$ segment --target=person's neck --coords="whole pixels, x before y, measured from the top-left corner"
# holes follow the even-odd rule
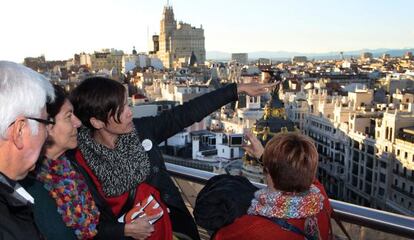
[[[13,162],[19,161],[20,160],[15,157],[16,156],[12,151],[2,144],[0,144],[0,172],[5,176],[10,179],[14,181],[18,181],[16,172],[12,166],[13,166]]]
[[[11,173],[10,169],[7,169],[7,167],[0,166],[0,173],[5,176],[8,180],[16,181],[18,180],[16,175]]]
[[[118,138],[118,136],[117,134],[113,134],[108,132],[103,129],[99,130],[94,131],[93,136],[94,140],[98,143],[110,149],[114,149],[116,145],[116,142]]]
[[[66,149],[62,149],[58,148],[51,146],[53,147],[47,148],[45,155],[48,159],[56,159],[60,157],[60,156],[66,152]]]

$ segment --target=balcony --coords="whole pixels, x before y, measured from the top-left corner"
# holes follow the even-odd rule
[[[393,184],[392,183],[391,188],[394,190],[412,199],[414,199],[414,194],[412,193],[410,193],[404,190],[400,187],[397,186]]]
[[[334,210],[334,214],[343,222],[346,229],[353,239],[391,239],[395,240],[404,239],[411,239],[414,235],[414,218],[360,206],[331,199],[330,201]],[[208,179],[217,174],[168,163],[166,163],[167,168],[180,189],[188,207],[191,213],[195,202],[196,196]],[[346,239],[339,227],[332,220],[334,234],[340,239]],[[210,239],[209,234],[204,230],[200,228],[200,234],[203,239]],[[252,183],[256,186],[261,188],[265,186],[264,184]]]
[[[410,181],[414,181],[414,176],[412,173],[411,175],[405,174],[405,175],[401,172],[397,171],[394,169],[392,170],[393,174],[398,175],[398,176]]]

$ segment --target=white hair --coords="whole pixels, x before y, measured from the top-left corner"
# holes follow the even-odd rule
[[[22,65],[16,63],[5,61],[0,61],[0,138],[5,139],[8,127],[20,116],[33,117],[40,117],[42,108],[45,107],[46,101],[53,101],[55,96],[54,89],[51,83],[42,75]],[[34,121],[28,121],[33,134],[38,134],[38,123]]]

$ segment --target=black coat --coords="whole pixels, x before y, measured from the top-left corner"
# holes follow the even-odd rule
[[[18,183],[8,178],[1,173],[0,174],[0,240],[7,240],[17,239],[22,240],[29,240],[43,239],[35,224],[33,217],[32,204],[18,194],[15,190],[21,186]]]
[[[240,176],[222,175],[218,175],[209,179],[207,183],[199,193],[196,200],[196,205],[194,211],[194,216],[197,223],[199,225],[207,230],[216,231],[223,227],[232,223],[237,218],[246,214],[251,202],[254,197],[254,193],[258,190],[247,178]]]
[[[50,196],[48,191],[44,188],[43,183],[39,182],[33,175],[29,175],[25,180],[21,182],[21,183],[30,194],[35,198],[34,211],[34,215],[36,223],[42,233],[48,240],[61,239],[77,239],[72,228],[66,226],[61,215],[57,211],[56,201]],[[95,237],[95,239],[124,239],[124,224],[118,223],[116,218],[113,214],[111,210],[106,204],[105,200],[101,197],[92,181],[85,171],[75,162],[74,151],[67,151],[66,155],[71,162],[76,171],[83,175],[94,200],[100,211],[100,217],[98,227],[98,233]]]
[[[170,213],[173,229],[175,231],[187,234],[194,239],[199,238],[197,229],[193,219],[188,211],[178,190],[167,171],[162,154],[158,147],[159,144],[186,128],[199,121],[226,104],[238,99],[236,84],[231,84],[191,100],[170,110],[162,112],[160,115],[153,117],[146,117],[134,119],[134,123],[141,142],[147,139],[152,142],[152,148],[147,152],[150,160],[151,168],[151,172],[147,182],[156,187],[160,192],[161,197],[170,209]]]

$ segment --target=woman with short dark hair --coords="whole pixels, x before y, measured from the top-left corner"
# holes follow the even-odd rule
[[[133,205],[150,194],[154,196],[164,209],[164,216],[154,224],[156,230],[151,235],[150,239],[170,239],[169,215],[171,218],[172,228],[174,232],[182,233],[193,239],[199,239],[197,228],[177,188],[172,181],[167,171],[161,152],[158,148],[159,144],[196,122],[200,121],[211,113],[227,103],[237,100],[239,91],[255,96],[264,93],[275,84],[232,84],[201,96],[174,108],[163,112],[158,116],[133,119],[131,110],[128,105],[126,90],[120,83],[110,79],[97,77],[84,80],[71,94],[71,99],[74,105],[76,115],[80,118],[84,125],[78,134],[79,146],[76,156],[78,163],[89,173],[101,194],[107,201],[115,215],[120,216],[129,211]]]

